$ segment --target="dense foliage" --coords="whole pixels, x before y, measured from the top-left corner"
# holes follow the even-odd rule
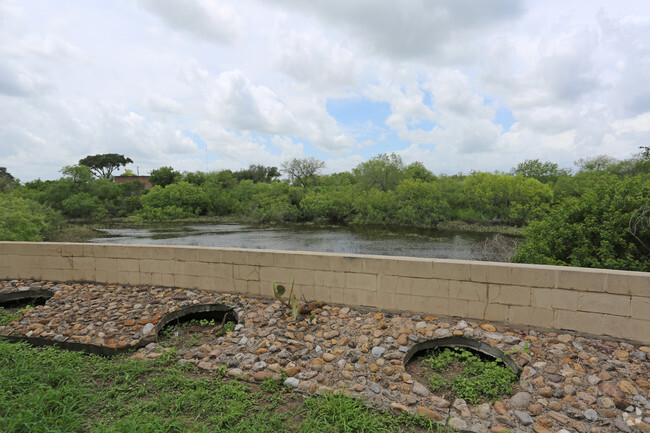
[[[520,163],[508,173],[477,173],[436,176],[418,162],[406,166],[397,154],[379,155],[359,165],[349,172],[320,175],[324,162],[311,158],[291,160],[281,165],[288,180],[279,180],[279,168],[256,165],[237,171],[181,173],[168,166],[151,171],[150,181],[155,186],[148,192],[140,182],[115,183],[111,180],[94,176],[91,167],[80,165],[63,167],[61,179],[53,181],[36,180],[23,185],[4,170],[0,173],[3,180],[1,194],[13,203],[2,211],[20,214],[29,206],[39,205],[39,211],[30,211],[32,216],[46,211],[70,219],[99,220],[124,216],[138,220],[164,220],[199,217],[229,217],[261,223],[295,222],[396,225],[434,228],[443,222],[460,221],[476,224],[527,227],[526,239],[516,257],[517,261],[631,269],[648,269],[648,224],[636,224],[634,235],[630,229],[630,218],[650,205],[650,152],[642,152],[629,159],[619,160],[601,155],[577,161],[578,171],[574,174],[554,163],[530,160]],[[53,223],[46,223],[37,231],[9,228],[5,222],[2,239],[41,239]],[[12,227],[29,225],[27,216],[23,222],[14,222]]]
[[[650,182],[635,177],[623,180],[600,185],[577,198],[569,198],[563,201],[544,219],[531,222],[525,232],[525,240],[514,259],[519,262],[620,269],[643,271],[650,271],[650,231],[643,220],[645,207],[650,208]]]

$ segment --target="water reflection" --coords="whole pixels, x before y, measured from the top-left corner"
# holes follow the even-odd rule
[[[490,237],[492,233],[455,232],[428,230],[411,230],[361,227],[333,227],[321,228],[305,226],[284,226],[262,227],[237,224],[188,224],[145,227],[139,228],[110,228],[100,229],[102,236],[91,240],[91,242],[133,244],[183,245],[303,251],[349,253],[381,255],[459,259],[478,259],[472,252],[472,246]]]

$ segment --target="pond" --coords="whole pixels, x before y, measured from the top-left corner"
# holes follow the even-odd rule
[[[479,246],[495,235],[491,233],[461,232],[373,227],[360,227],[338,226],[318,227],[299,225],[259,226],[240,224],[169,224],[130,228],[108,228],[98,229],[102,234],[89,242],[130,244],[175,245],[242,248],[362,254],[438,258],[470,260],[494,260],[490,252]]]

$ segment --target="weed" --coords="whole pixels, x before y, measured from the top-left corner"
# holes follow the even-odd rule
[[[233,322],[229,321],[224,323],[222,327],[215,332],[215,335],[218,336],[230,333],[234,331],[235,329],[236,324]]]
[[[435,391],[444,388],[448,388],[450,384],[448,381],[438,374],[432,374],[428,379],[428,383],[430,388]]]
[[[359,400],[340,394],[305,398],[297,393],[286,394],[281,391],[280,379],[265,381],[256,393],[248,384],[237,381],[228,381],[219,377],[225,374],[226,366],[219,367],[209,378],[192,372],[178,362],[174,349],[166,351],[152,362],[129,358],[125,355],[108,358],[65,351],[52,347],[35,348],[23,343],[10,343],[0,339],[0,358],[3,362],[0,384],[0,431],[20,433],[43,432],[74,432],[89,431],[103,433],[186,432],[190,431],[199,433],[218,432],[248,433],[257,432],[377,432],[396,433],[418,431],[449,433],[453,431],[423,418],[406,414],[395,417],[386,412],[372,409]]]
[[[462,371],[448,380],[436,373],[428,377],[428,383],[432,390],[449,389],[457,396],[473,404],[485,400],[494,400],[503,395],[512,395],[513,384],[518,377],[499,360],[491,361],[484,361],[478,356],[468,350],[460,348],[446,348],[443,350],[431,351],[428,357],[423,360],[423,364],[426,365],[434,371],[439,373],[453,365]]]
[[[0,326],[7,325],[14,321],[22,317],[24,310],[32,310],[35,308],[32,306],[27,306],[20,309],[13,313],[11,313],[0,306]]]
[[[516,348],[504,352],[504,355],[508,356],[512,354],[521,353],[531,354],[530,353],[530,340],[526,340],[522,349]]]
[[[274,281],[273,286],[273,292],[275,297],[283,304],[288,307],[291,311],[292,319],[296,320],[299,314],[299,310],[297,297],[294,293],[295,278],[292,278],[291,288],[286,301],[283,296],[286,292],[286,288],[282,285],[277,285]]]

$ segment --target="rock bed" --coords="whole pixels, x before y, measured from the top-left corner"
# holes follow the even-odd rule
[[[636,432],[650,433],[650,347],[627,343],[552,332],[518,329],[457,318],[437,318],[412,314],[394,314],[325,305],[313,311],[313,321],[292,321],[283,305],[273,300],[160,287],[57,283],[14,280],[0,282],[0,295],[21,291],[46,289],[54,293],[46,304],[24,312],[22,317],[0,328],[0,335],[12,337],[33,337],[61,342],[75,342],[124,349],[140,347],[132,356],[144,359],[156,358],[168,349],[155,342],[157,324],[168,314],[187,306],[217,303],[233,306],[240,320],[234,331],[213,339],[198,347],[178,351],[179,363],[194,363],[199,369],[210,371],[225,367],[227,376],[257,382],[286,375],[285,385],[305,393],[322,393],[341,389],[375,407],[401,412],[417,413],[466,431],[485,432]],[[410,348],[421,342],[451,336],[461,336],[488,343],[510,355],[523,368],[516,392],[512,397],[491,403],[471,405],[460,399],[450,401],[437,397],[407,373],[402,360]]]

